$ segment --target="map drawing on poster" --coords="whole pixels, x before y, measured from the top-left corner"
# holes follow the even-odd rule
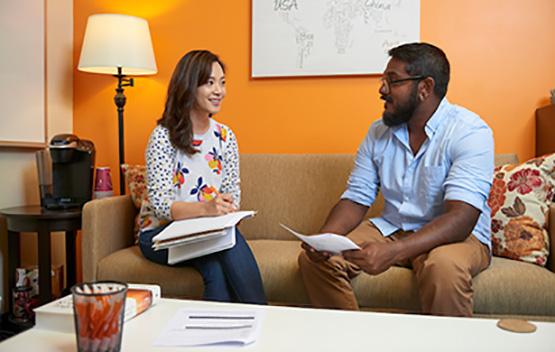
[[[253,77],[374,74],[382,72],[387,62],[389,49],[400,44],[419,41],[420,33],[420,0],[252,0],[252,61],[251,73]]]

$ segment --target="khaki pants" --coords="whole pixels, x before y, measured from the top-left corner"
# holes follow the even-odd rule
[[[473,306],[473,299],[472,278],[488,267],[490,262],[489,249],[470,234],[465,241],[437,247],[428,252],[395,265],[412,268],[416,276],[422,312],[426,314],[456,316],[472,316]],[[361,273],[361,268],[345,260],[340,256],[333,256],[329,260],[318,263],[311,261],[304,250],[299,257],[299,264],[305,287],[310,301],[315,307],[354,310],[359,309],[351,284],[351,280]],[[400,231],[390,237],[384,237],[375,226],[368,221],[364,221],[357,228],[346,236],[358,244],[365,242],[392,242],[411,234]]]

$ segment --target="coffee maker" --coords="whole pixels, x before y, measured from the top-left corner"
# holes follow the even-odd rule
[[[49,148],[37,152],[36,157],[39,180],[39,188],[42,207],[49,209],[63,209],[81,206],[92,198],[93,177],[95,158],[95,151],[94,144],[88,140],[82,140],[72,134],[60,134],[53,137],[49,144]]]

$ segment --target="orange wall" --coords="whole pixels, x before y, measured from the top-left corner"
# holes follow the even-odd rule
[[[74,0],[74,60],[77,67],[87,16],[97,13],[123,13],[147,18],[149,22],[159,73],[154,76],[136,78],[135,87],[126,89],[127,102],[125,113],[126,160],[131,163],[143,163],[146,140],[162,111],[168,82],[175,64],[184,53],[192,49],[207,48],[219,54],[227,65],[228,95],[221,113],[216,118],[232,127],[237,135],[242,153],[354,153],[370,124],[380,117],[383,105],[377,94],[378,76],[259,79],[250,79],[250,0],[158,0]],[[448,94],[449,100],[479,113],[493,129],[498,153],[517,152],[521,160],[534,156],[534,110],[549,103],[549,89],[555,88],[555,42],[554,38],[555,0],[522,0],[421,0],[421,39],[435,44],[446,51],[452,66],[452,77]],[[117,171],[117,119],[113,97],[116,80],[108,76],[82,73],[75,69],[74,92],[74,131],[78,136],[94,140],[97,150],[97,165],[107,165]],[[114,184],[118,184],[117,173],[113,172]]]

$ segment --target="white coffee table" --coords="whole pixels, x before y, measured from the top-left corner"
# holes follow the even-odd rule
[[[354,312],[301,308],[269,306],[257,306],[168,299],[162,299],[160,303],[141,315],[125,323],[122,347],[122,351],[160,351],[164,352],[183,351],[237,351],[238,347],[215,346],[205,347],[156,347],[152,345],[153,340],[157,337],[179,308],[206,308],[219,309],[233,307],[261,309],[265,311],[260,338],[255,343],[238,349],[246,351],[274,351],[278,352],[295,351],[439,351],[504,351],[555,351],[555,323],[533,322],[537,327],[536,332],[529,334],[512,333],[500,329],[496,326],[497,320],[472,318],[454,318],[363,312]],[[34,328],[0,343],[0,351],[76,351],[76,342],[74,334],[62,333]]]

